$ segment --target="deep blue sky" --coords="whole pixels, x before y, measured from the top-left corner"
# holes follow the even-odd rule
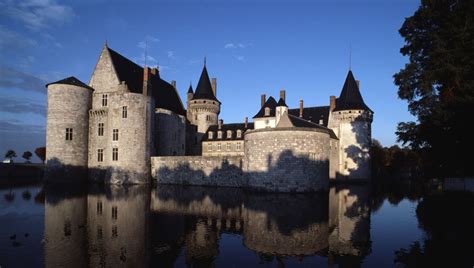
[[[209,75],[218,79],[218,99],[223,103],[220,117],[226,122],[241,122],[245,116],[252,117],[257,111],[260,104],[260,93],[276,96],[283,87],[287,92],[287,105],[297,108],[300,97],[305,100],[305,106],[328,105],[330,95],[338,96],[349,68],[349,51],[352,50],[352,70],[356,78],[361,81],[361,91],[365,101],[374,112],[373,137],[388,147],[396,142],[395,130],[397,122],[412,120],[405,102],[398,99],[392,76],[408,61],[398,51],[404,43],[398,32],[405,18],[412,15],[419,5],[418,1],[409,0],[335,1],[158,1],[108,1],[0,0],[0,154],[9,148],[22,152],[45,144],[45,124],[46,98],[44,84],[73,75],[87,84],[105,40],[115,50],[141,65],[144,64],[144,40],[148,45],[148,65],[160,65],[161,75],[165,80],[176,80],[183,103],[190,80],[195,87],[206,55]]]

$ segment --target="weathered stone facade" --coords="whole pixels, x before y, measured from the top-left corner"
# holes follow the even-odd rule
[[[156,132],[155,148],[157,156],[168,156],[185,155],[186,147],[186,119],[184,116],[177,114],[165,109],[155,109],[155,123],[154,128]]]
[[[49,84],[48,89],[47,131],[46,138],[46,160],[48,173],[52,175],[45,178],[51,181],[69,181],[73,178],[81,179],[81,176],[67,176],[77,172],[81,169],[87,169],[88,130],[89,126],[88,117],[88,112],[91,107],[91,100],[92,90],[86,86],[67,84]],[[58,172],[61,168],[63,172]]]

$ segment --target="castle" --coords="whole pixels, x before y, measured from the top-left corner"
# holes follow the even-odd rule
[[[102,183],[119,184],[141,184],[150,182],[150,176],[158,183],[247,187],[272,191],[309,191],[326,189],[330,180],[365,180],[370,178],[370,159],[371,127],[373,112],[364,102],[353,74],[349,71],[339,97],[330,96],[329,106],[305,107],[302,99],[298,108],[290,109],[286,103],[286,92],[281,90],[278,102],[272,97],[261,96],[261,107],[250,123],[246,117],[243,123],[225,124],[219,117],[221,103],[217,97],[217,80],[209,77],[205,62],[198,84],[194,91],[190,84],[185,108],[177,91],[176,81],[167,82],[162,79],[157,68],[141,67],[110,48],[105,43],[88,85],[73,77],[47,84],[48,99],[46,153],[47,180],[75,180],[73,174],[86,171],[90,180]]]

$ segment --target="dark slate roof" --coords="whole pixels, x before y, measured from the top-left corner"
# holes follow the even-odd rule
[[[194,94],[193,99],[207,99],[214,100],[218,101],[216,97],[213,92],[206,66],[204,65],[201,75]]]
[[[334,111],[347,110],[354,109],[367,110],[371,111],[369,107],[365,104],[361,95],[359,88],[353,75],[352,71],[349,71],[340,95],[336,102],[336,106]]]
[[[265,103],[261,108],[259,111],[253,118],[270,117],[274,117],[277,104],[276,100],[272,97],[270,96]],[[265,116],[265,108],[268,107],[270,108],[270,115]]]
[[[254,129],[254,123],[247,123],[247,128],[245,128],[245,123],[231,123],[229,124],[223,124],[221,129],[222,133],[222,138],[220,139],[217,138],[217,133],[219,130],[217,125],[210,126],[207,131],[203,138],[203,141],[214,141],[235,140],[243,140],[245,131],[249,130]],[[238,139],[236,134],[238,129],[242,130],[242,136]],[[208,134],[210,131],[214,132],[213,137],[213,139],[208,139]],[[228,129],[232,131],[232,137],[228,138],[227,133]]]
[[[284,99],[282,98],[280,98],[276,106],[283,106],[288,107]]]
[[[311,128],[321,129],[328,130],[331,138],[337,139],[337,137],[334,132],[330,129],[324,126],[318,124],[293,115],[289,114],[288,116],[290,120],[294,127],[298,127]]]
[[[160,78],[159,73],[155,75],[150,74],[152,90],[152,95],[155,101],[155,108],[161,108],[166,109],[172,111],[177,114],[185,116],[186,112],[184,108],[179,95],[177,91],[171,84]]]
[[[327,127],[328,123],[329,115],[329,106],[320,106],[318,107],[309,107],[303,108],[303,119],[319,124],[319,120],[322,119],[323,121],[323,126]],[[299,117],[299,108],[294,108],[296,109],[289,109],[289,114],[294,116]]]
[[[111,57],[116,73],[118,77],[119,81],[125,81],[130,91],[136,93],[143,93],[143,68],[115,51],[107,47],[109,53]]]
[[[160,78],[159,73],[155,75],[149,73],[149,77],[152,89],[151,90],[151,94],[155,102],[155,108],[161,108],[169,110],[181,115],[185,115],[186,113],[178,93],[174,87],[169,83]],[[125,81],[130,91],[136,93],[143,93],[143,80],[144,68],[131,61],[117,52],[107,47],[109,53],[111,57],[114,68],[120,81]]]
[[[186,93],[193,93],[193,90],[192,85],[191,83],[188,89],[188,92]]]
[[[73,85],[86,88],[91,90],[95,90],[94,89],[81,81],[73,76],[71,76],[64,79],[54,82],[46,84],[46,87],[53,84],[60,84]]]

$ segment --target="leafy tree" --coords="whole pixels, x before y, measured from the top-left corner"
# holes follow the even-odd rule
[[[43,163],[44,163],[46,156],[46,148],[44,147],[39,147],[35,149],[35,153],[37,156],[37,157],[41,159]]]
[[[401,35],[405,40],[405,44],[400,51],[404,56],[409,56],[409,63],[394,76],[395,84],[399,87],[398,96],[408,102],[408,110],[418,118],[416,122],[400,122],[397,131],[398,140],[414,149],[428,150],[428,162],[433,163],[432,167],[435,171],[442,171],[437,175],[465,175],[474,174],[470,166],[470,156],[474,149],[472,135],[470,131],[472,118],[474,111],[474,0],[422,0],[420,6],[413,16],[407,18],[399,31]]]
[[[27,161],[25,162],[30,162],[30,158],[32,157],[32,153],[29,151],[25,151],[22,156],[22,158],[23,158]]]
[[[10,149],[10,150],[7,151],[5,155],[5,158],[9,158],[11,160],[16,157],[17,157],[17,156],[15,151]]]

